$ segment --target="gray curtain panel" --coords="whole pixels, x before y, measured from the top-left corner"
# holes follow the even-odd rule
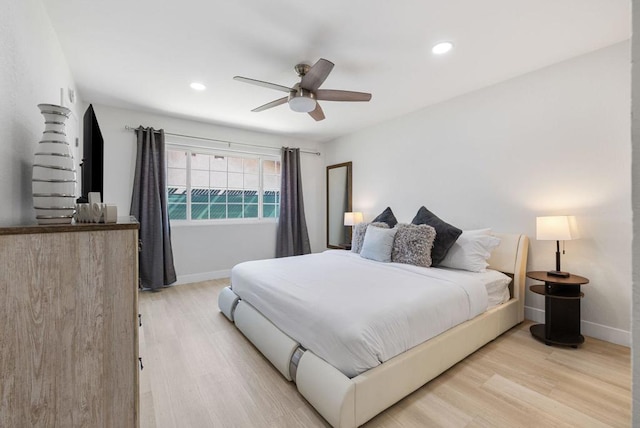
[[[307,254],[311,253],[309,239],[304,210],[300,164],[300,149],[283,147],[281,151],[281,198],[276,247],[276,257],[283,257]]]
[[[156,289],[175,282],[176,278],[170,236],[170,228],[167,205],[165,155],[165,138],[163,130],[139,127],[136,131],[137,139],[137,153],[135,174],[130,214],[136,217],[140,225],[139,237],[142,242],[142,249],[139,256],[139,273],[141,284],[144,288]]]

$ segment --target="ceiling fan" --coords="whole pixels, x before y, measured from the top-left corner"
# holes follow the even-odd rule
[[[301,81],[290,87],[239,76],[234,76],[235,80],[277,90],[288,93],[288,95],[253,109],[252,112],[260,112],[288,102],[290,109],[296,112],[306,112],[317,121],[325,119],[324,112],[317,101],[321,100],[328,101],[368,101],[372,98],[370,93],[327,89],[319,89],[334,67],[332,62],[321,58],[312,66],[305,64],[297,64],[294,68]]]

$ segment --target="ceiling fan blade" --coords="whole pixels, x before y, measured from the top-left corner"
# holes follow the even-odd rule
[[[334,67],[333,63],[325,59],[321,58],[312,66],[306,74],[302,77],[300,85],[303,88],[313,92],[317,90],[326,79]]]
[[[311,117],[317,121],[325,120],[325,116],[323,111],[319,103],[316,103],[316,108],[312,111],[308,113]]]
[[[290,92],[294,90],[288,87],[272,83],[244,77],[235,75],[233,79],[238,81],[264,87],[281,91],[286,92]]]
[[[278,106],[287,102],[288,98],[289,97],[285,97],[278,99],[258,107],[250,111],[255,112],[259,112]]]
[[[350,91],[338,90],[318,90],[316,93],[316,100],[337,101],[347,101],[351,102],[362,101],[370,101],[372,95],[368,93]]]

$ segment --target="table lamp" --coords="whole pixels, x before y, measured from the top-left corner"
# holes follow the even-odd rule
[[[363,222],[363,216],[362,212],[345,212],[344,215],[344,226],[353,226],[359,223]]]
[[[560,259],[560,246],[559,242],[578,238],[577,230],[575,226],[575,218],[572,216],[545,216],[536,218],[536,240],[556,240],[556,270],[546,272],[551,276],[561,277],[565,278],[570,276],[570,273],[561,271]]]
[[[359,223],[363,223],[363,216],[362,212],[344,212],[344,226],[348,226],[351,227]],[[349,233],[347,238],[348,242],[344,247],[349,250],[351,246],[352,234],[352,229],[349,229]]]

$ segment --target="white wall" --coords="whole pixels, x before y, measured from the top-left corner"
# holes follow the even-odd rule
[[[632,384],[632,427],[640,426],[640,288],[640,163],[640,69],[638,65],[640,61],[640,1],[634,0],[632,6],[633,15],[632,58],[633,65],[632,70],[632,176],[633,240],[633,273],[632,328],[632,371],[633,375]]]
[[[117,204],[119,215],[129,215],[131,196],[135,165],[136,136],[133,132],[125,130],[125,125],[136,126],[140,125],[163,129],[167,132],[275,147],[287,146],[318,150],[318,144],[286,137],[237,129],[136,111],[121,109],[94,104],[97,119],[105,141],[104,201]],[[172,240],[175,263],[179,282],[188,282],[226,276],[233,265],[249,260],[275,257],[276,224],[273,220],[260,223],[172,226]],[[306,218],[313,252],[324,250],[324,157],[301,153],[302,175]],[[196,144],[201,146],[220,147],[214,143],[167,137],[167,141]],[[262,151],[258,148],[232,146],[234,150]],[[277,155],[280,151],[272,149],[264,152]]]
[[[40,103],[61,104],[60,88],[76,90],[57,38],[41,0],[0,0],[0,122],[0,193],[3,201],[0,205],[0,225],[35,223],[35,213],[32,206],[31,178],[33,154],[44,129],[44,121],[37,107]],[[70,141],[74,142],[79,128],[76,107],[66,102],[67,106],[72,108],[74,115],[68,122],[67,131]]]
[[[535,217],[542,215],[571,214],[577,217],[583,239],[567,242],[562,268],[589,278],[591,283],[584,287],[585,297],[582,301],[583,333],[628,345],[630,340],[631,256],[630,153],[630,45],[625,42],[448,101],[333,141],[325,148],[327,164],[353,161],[353,210],[364,212],[367,221],[390,205],[400,222],[410,222],[420,206],[424,205],[445,220],[463,229],[490,227],[497,231],[523,233],[532,238],[528,270],[548,270],[554,268],[555,242],[535,240]],[[527,291],[527,317],[543,321],[543,297]]]

